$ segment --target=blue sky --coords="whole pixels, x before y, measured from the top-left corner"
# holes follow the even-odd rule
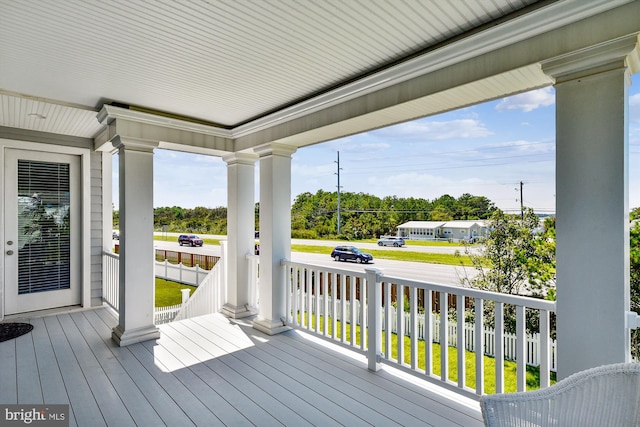
[[[367,193],[379,196],[418,197],[432,200],[445,194],[457,197],[464,193],[487,197],[503,210],[520,212],[520,181],[523,181],[523,204],[542,214],[555,211],[555,97],[553,87],[535,91],[320,144],[298,150],[292,157],[292,198],[303,192],[337,191],[337,152],[340,151],[341,181],[342,191]],[[219,158],[157,149],[154,158],[154,206],[210,207],[226,206],[226,164]],[[640,74],[636,74],[630,89],[630,167],[630,208],[640,207]],[[117,168],[114,172],[114,202],[117,208]],[[256,181],[256,202],[259,196]]]

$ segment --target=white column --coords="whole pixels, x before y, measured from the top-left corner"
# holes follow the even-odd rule
[[[629,331],[625,329],[624,315],[629,306],[628,130],[628,88],[630,81],[627,56],[635,47],[635,39],[631,38],[558,59],[544,65],[544,70],[556,79],[556,145],[557,317],[558,373],[559,379],[585,369],[605,364],[623,362],[629,359]]]
[[[112,141],[119,153],[119,216],[120,220],[119,303],[119,324],[113,330],[112,337],[118,345],[124,346],[143,341],[160,338],[159,331],[154,324],[154,297],[155,291],[153,224],[153,150],[157,144],[144,141],[124,139],[117,136]]]
[[[254,150],[260,155],[260,286],[259,291],[260,295],[259,314],[252,326],[268,334],[274,334],[290,329],[284,325],[285,311],[285,287],[283,270],[279,263],[283,259],[290,259],[291,251],[291,155],[297,150],[293,147],[277,144],[272,145]]]
[[[249,280],[247,254],[252,254],[254,250],[255,212],[255,166],[258,156],[253,154],[236,153],[222,158],[227,164],[228,199],[227,230],[228,245],[227,252],[227,301],[221,311],[226,315],[233,318],[240,318],[254,314],[249,309]]]

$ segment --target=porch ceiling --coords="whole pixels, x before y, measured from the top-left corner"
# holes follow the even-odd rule
[[[290,121],[345,104],[357,97],[380,91],[457,64],[461,66],[468,60],[631,2],[627,0],[595,0],[584,2],[571,0],[395,1],[382,0],[301,2],[297,0],[277,0],[142,2],[108,2],[93,0],[64,0],[53,2],[0,0],[0,126],[92,138],[102,131],[95,114],[105,104],[137,107],[143,111],[160,112],[226,129],[239,141],[238,149],[246,149],[266,141],[259,133],[286,124],[287,132],[269,132],[269,137],[299,146],[447,110],[551,84],[534,59],[498,71],[461,69],[466,78],[410,99],[389,103],[390,95],[369,111],[351,109],[315,126],[302,123],[292,126]],[[324,127],[344,121],[342,130]]]

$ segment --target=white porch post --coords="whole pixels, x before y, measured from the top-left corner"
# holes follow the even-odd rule
[[[119,153],[119,204],[120,226],[119,323],[113,330],[112,337],[118,345],[124,346],[143,341],[160,338],[159,330],[154,324],[154,291],[155,287],[153,227],[153,150],[158,144],[145,141],[127,139],[116,136],[112,141]]]
[[[557,308],[558,374],[560,379],[579,371],[600,365],[627,361],[629,357],[629,331],[625,329],[624,315],[629,306],[628,135],[628,90],[630,75],[627,59],[636,44],[635,37],[596,47],[586,52],[579,52],[544,64],[544,70],[556,79],[556,120]]]
[[[259,315],[252,325],[257,329],[268,334],[274,334],[290,329],[284,325],[285,311],[285,285],[282,267],[280,265],[281,259],[289,259],[291,254],[291,155],[296,151],[294,147],[276,144],[254,150],[260,155],[260,291]]]
[[[227,301],[221,311],[226,315],[233,318],[245,317],[253,314],[249,309],[249,281],[247,254],[252,254],[254,249],[255,213],[255,193],[254,189],[255,171],[255,166],[258,156],[253,154],[236,153],[222,158],[227,163],[228,189],[228,196],[227,235],[228,239],[227,260]]]

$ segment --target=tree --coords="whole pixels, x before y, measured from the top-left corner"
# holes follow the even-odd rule
[[[469,245],[465,250],[476,272],[475,276],[471,277],[465,273],[461,280],[463,285],[482,290],[517,295],[545,297],[552,285],[550,277],[555,277],[555,241],[551,244],[547,233],[537,234],[539,220],[531,208],[526,208],[523,220],[518,216],[508,215],[498,209],[494,212],[489,222],[489,233],[479,251],[471,251]],[[510,332],[515,332],[515,306],[507,305],[504,313],[505,329]],[[489,324],[494,325],[494,305],[488,302],[485,306],[485,315]],[[531,333],[537,328],[537,317],[528,312],[527,326]]]

